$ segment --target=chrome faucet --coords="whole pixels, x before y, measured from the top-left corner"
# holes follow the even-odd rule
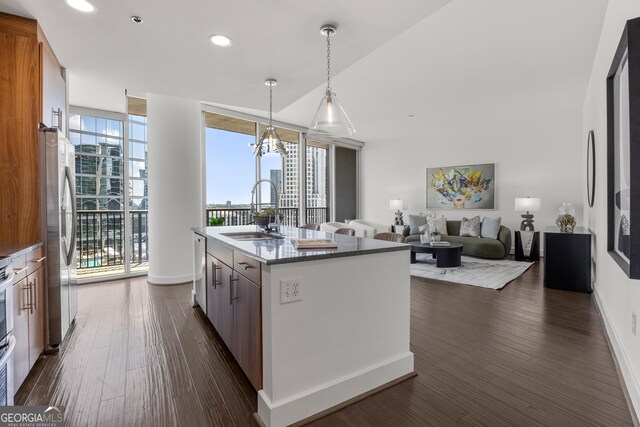
[[[257,213],[254,202],[254,198],[256,190],[259,184],[263,182],[270,183],[274,190],[276,198],[275,203],[275,223],[269,223],[264,227],[265,231],[270,232],[279,232],[280,228],[279,203],[279,194],[278,189],[276,185],[272,180],[264,179],[259,179],[254,185],[251,194],[251,211],[250,213],[252,217]]]

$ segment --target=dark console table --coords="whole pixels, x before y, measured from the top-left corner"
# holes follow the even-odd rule
[[[592,262],[591,257],[592,235],[590,231],[582,227],[576,227],[573,233],[560,232],[557,227],[548,227],[544,232],[544,287],[549,288],[592,293]]]

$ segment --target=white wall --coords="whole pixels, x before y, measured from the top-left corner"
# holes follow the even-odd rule
[[[607,180],[606,159],[606,91],[605,80],[622,33],[626,20],[640,16],[640,3],[636,0],[616,0],[609,3],[600,41],[584,105],[582,135],[583,173],[586,177],[586,143],[588,131],[593,128],[595,134],[597,171],[595,202],[593,208],[589,208],[585,195],[584,206],[585,221],[596,235],[594,256],[596,267],[595,294],[605,318],[605,322],[633,402],[637,413],[640,413],[640,324],[636,337],[631,332],[631,324],[632,311],[640,316],[640,280],[630,280],[607,253],[607,225],[606,184]]]
[[[149,282],[159,284],[168,284],[185,282],[192,279],[193,269],[192,261],[193,245],[190,227],[203,224],[201,154],[201,106],[198,101],[153,94],[149,94],[147,101],[148,118],[149,212]]]
[[[443,211],[450,219],[460,219],[463,215],[502,216],[503,224],[514,230],[519,229],[522,212],[514,211],[514,198],[530,196],[542,198],[542,211],[534,213],[536,230],[554,225],[561,202],[570,202],[575,206],[578,225],[582,225],[582,203],[585,187],[582,174],[583,148],[581,131],[583,101],[607,1],[590,2],[586,8],[584,2],[569,0],[561,2],[540,1],[532,2],[456,0],[386,44],[336,77],[336,85],[352,77],[356,88],[359,80],[369,83],[373,75],[377,80],[368,86],[368,94],[355,99],[369,104],[368,116],[376,118],[378,132],[367,141],[361,153],[361,218],[390,224],[395,216],[388,208],[388,199],[400,197],[409,200],[408,214],[426,210],[426,168],[467,164],[496,163],[496,211]],[[353,120],[358,127],[360,109],[355,109]],[[379,86],[372,97],[372,84]],[[407,90],[406,81],[413,83]]]
[[[498,102],[488,100],[488,109],[458,115],[459,125],[455,127],[443,126],[428,126],[422,134],[386,143],[367,143],[361,153],[361,218],[390,224],[395,216],[388,208],[388,199],[403,198],[409,200],[408,213],[417,213],[426,210],[426,168],[451,165],[496,163],[496,211],[443,211],[447,218],[460,219],[463,215],[502,216],[502,223],[513,230],[519,229],[522,213],[514,211],[514,198],[524,196],[541,197],[543,210],[535,213],[534,227],[539,230],[555,224],[560,204],[565,201],[574,204],[578,224],[582,224],[582,198],[584,187],[581,171],[583,146],[580,136],[581,113],[578,108],[569,110],[557,97],[552,87],[534,97],[524,97],[516,93],[512,98]],[[404,222],[409,222],[406,212]]]

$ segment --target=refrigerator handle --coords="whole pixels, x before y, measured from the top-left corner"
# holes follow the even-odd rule
[[[72,208],[72,223],[71,242],[69,246],[68,252],[66,255],[66,264],[70,265],[73,259],[73,256],[75,249],[77,237],[76,235],[77,229],[77,214],[76,199],[75,184],[72,177],[72,172],[69,166],[65,166],[65,178],[68,183],[70,192]]]

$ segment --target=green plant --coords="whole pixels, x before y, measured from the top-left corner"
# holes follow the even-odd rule
[[[255,215],[262,218],[275,217],[275,209],[273,208],[267,208],[259,212]],[[282,213],[278,216],[282,217]]]
[[[440,234],[441,233],[437,230],[434,231],[430,234],[433,236],[439,236]]]
[[[209,220],[209,225],[212,226],[223,226],[225,221],[225,218],[223,217],[217,218],[219,217],[210,217]]]

